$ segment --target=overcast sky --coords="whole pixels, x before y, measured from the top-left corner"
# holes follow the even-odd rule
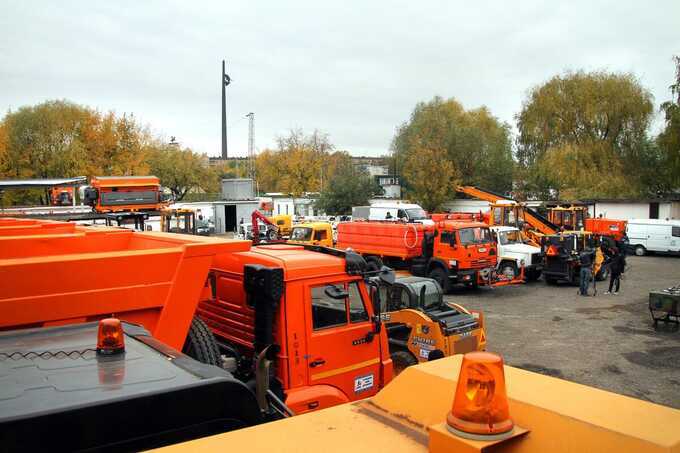
[[[131,112],[159,135],[176,137],[184,145],[212,155],[220,154],[220,60],[226,59],[233,82],[228,91],[229,155],[246,155],[248,123],[244,115],[255,111],[255,143],[258,150],[273,145],[276,137],[297,126],[309,132],[316,128],[329,134],[336,147],[355,154],[378,155],[387,152],[396,127],[408,118],[416,102],[439,96],[457,98],[467,109],[486,104],[497,117],[512,124],[528,89],[567,69],[632,71],[654,95],[656,105],[671,97],[668,88],[673,76],[672,54],[680,55],[680,1],[525,1],[409,1],[211,2],[189,1],[0,1],[0,112],[53,99],[66,99],[105,111]]]

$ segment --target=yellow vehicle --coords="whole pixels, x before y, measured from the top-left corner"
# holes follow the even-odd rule
[[[273,215],[267,219],[276,225],[279,236],[289,236],[291,233],[293,224],[292,219],[292,215],[286,214],[281,214],[277,215]]]
[[[390,286],[381,285],[381,312],[388,334],[388,339],[395,376],[408,367],[431,359],[486,349],[486,336],[484,326],[484,318],[482,312],[472,312],[459,305],[443,302],[443,290],[432,278],[410,276],[397,278]]]
[[[293,228],[288,242],[297,244],[318,245],[331,248],[334,246],[333,239],[333,232],[331,224],[326,222],[310,222],[306,223],[296,224]]]
[[[548,208],[548,220],[565,231],[576,231],[584,229],[587,216],[587,206],[558,206]]]
[[[161,231],[166,232],[186,234],[194,235],[197,234],[196,227],[196,219],[195,212],[190,209],[172,209],[168,208],[161,211],[160,222],[160,227]]]

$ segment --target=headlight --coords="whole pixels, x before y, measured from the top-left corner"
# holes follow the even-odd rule
[[[448,263],[450,267],[458,266],[457,265],[457,260],[449,260]]]

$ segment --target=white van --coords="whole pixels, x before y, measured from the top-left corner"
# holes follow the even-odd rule
[[[627,229],[627,235],[629,243],[629,248],[634,251],[635,255],[642,256],[649,252],[659,252],[676,253],[680,252],[680,220],[637,219],[628,220]]]
[[[400,221],[413,222],[434,225],[433,221],[427,217],[427,213],[417,204],[394,202],[382,202],[367,206],[352,207],[352,219]]]

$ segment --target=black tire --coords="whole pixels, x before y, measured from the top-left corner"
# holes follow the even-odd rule
[[[273,229],[269,229],[266,234],[267,240],[272,241],[276,240],[277,238],[277,231]]]
[[[525,272],[525,273],[527,280],[531,281],[535,281],[539,279],[541,275],[542,271],[536,269],[532,269]]]
[[[641,245],[637,245],[634,249],[634,254],[637,256],[643,256],[647,253],[645,247]]]
[[[509,277],[513,279],[518,277],[519,273],[517,266],[514,262],[508,261],[502,261],[499,270],[500,274],[504,275],[505,277]]]
[[[377,256],[368,256],[365,260],[367,264],[367,270],[370,271],[376,271],[381,269],[383,265],[383,261]]]
[[[435,266],[430,270],[428,274],[428,278],[434,279],[441,287],[444,294],[448,293],[451,289],[451,285],[448,273],[446,270],[439,266]]]
[[[183,353],[203,363],[222,367],[222,362],[219,348],[214,336],[205,323],[201,319],[194,317],[191,324],[185,343],[182,349]]]
[[[402,371],[410,366],[418,364],[418,359],[412,355],[409,351],[403,350],[399,350],[391,353],[391,358],[393,362],[393,376],[396,376],[402,372]]]

